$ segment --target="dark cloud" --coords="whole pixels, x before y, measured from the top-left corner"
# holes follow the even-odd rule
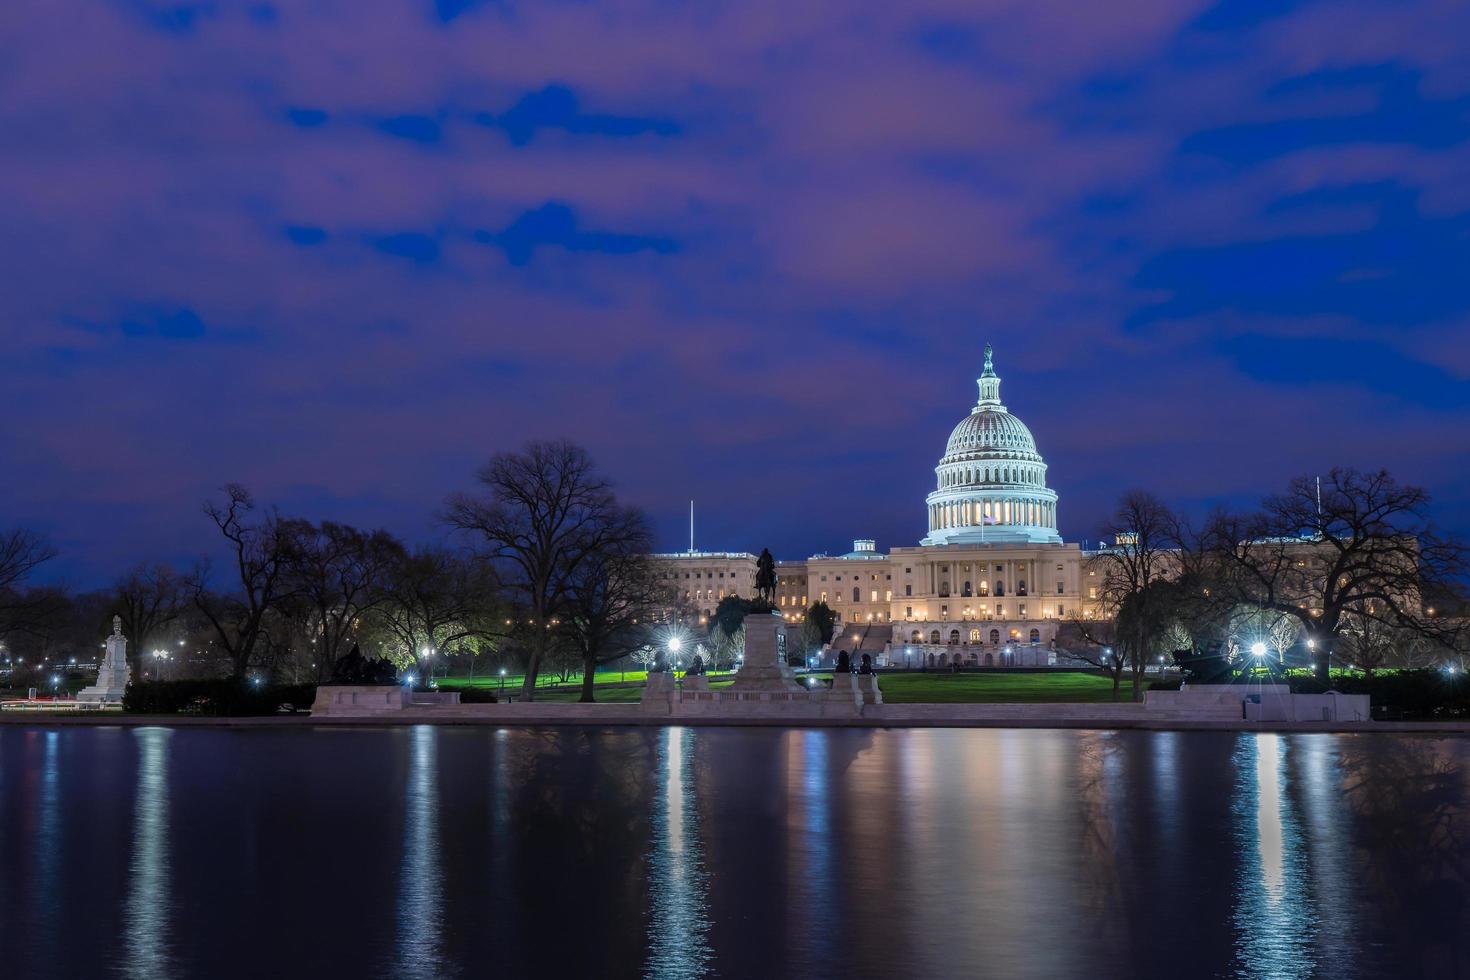
[[[1381,327],[1413,326],[1470,313],[1470,290],[1464,289],[1464,270],[1470,267],[1470,211],[1442,216],[1424,216],[1417,204],[1417,193],[1394,184],[1324,188],[1274,201],[1266,210],[1277,214],[1310,208],[1331,210],[1368,204],[1377,217],[1371,226],[1344,233],[1291,236],[1160,252],[1143,264],[1134,282],[1143,289],[1170,294],[1167,301],[1141,310],[1132,320],[1137,323],[1227,311],[1246,314],[1304,316],[1333,314]]]
[[[680,125],[669,119],[587,112],[582,109],[578,96],[567,86],[553,84],[524,95],[508,110],[501,114],[481,113],[474,118],[481,124],[503,130],[514,145],[527,145],[541,129],[557,129],[573,134],[609,137],[630,137],[648,134],[671,136],[680,132]]]
[[[321,109],[306,107],[292,107],[287,110],[287,118],[295,125],[305,128],[312,128],[320,126],[326,123],[329,117],[327,112]]]
[[[327,234],[325,230],[318,227],[298,225],[290,225],[285,230],[287,237],[294,243],[300,245],[316,245],[325,241]]]
[[[1311,148],[1376,143],[1398,143],[1434,149],[1465,143],[1470,137],[1470,97],[1427,99],[1420,93],[1421,74],[1396,65],[1371,65],[1327,70],[1289,79],[1274,86],[1264,99],[1264,104],[1297,102],[1314,93],[1369,93],[1374,104],[1366,111],[1322,116],[1308,115],[1306,109],[1291,112],[1286,118],[1219,127],[1190,134],[1181,144],[1181,152],[1205,154],[1239,165],[1253,165]]]
[[[282,5],[253,0],[118,0],[76,16],[23,3],[7,18],[0,143],[0,321],[6,324],[0,459],[25,479],[0,482],[0,513],[50,529],[66,544],[63,571],[100,582],[142,557],[185,561],[211,545],[197,503],[232,478],[288,511],[434,535],[434,510],[490,453],[539,436],[579,439],[675,544],[696,498],[699,544],[801,555],[875,535],[884,546],[915,542],[943,438],[972,402],[983,342],[994,341],[1008,404],[1031,426],[1048,458],[1068,537],[1092,537],[1119,490],[1142,483],[1189,504],[1247,500],[1333,463],[1386,467],[1435,491],[1440,522],[1470,532],[1470,404],[1470,268],[1469,10],[1454,0],[1202,4],[1188,0],[879,3],[603,4],[394,0]]]
[[[575,210],[563,203],[549,202],[517,217],[510,225],[498,232],[476,232],[476,240],[502,248],[511,264],[519,266],[529,263],[538,247],[555,246],[569,251],[614,254],[627,254],[643,251],[662,253],[674,252],[676,244],[666,237],[581,229]]]
[[[372,246],[379,251],[388,255],[410,259],[421,264],[432,263],[439,258],[440,251],[438,241],[433,237],[425,234],[409,232],[402,232],[375,237],[371,239]]]
[[[441,138],[441,127],[437,120],[428,116],[407,114],[389,117],[379,120],[376,125],[383,132],[394,137],[424,144],[438,143]]]

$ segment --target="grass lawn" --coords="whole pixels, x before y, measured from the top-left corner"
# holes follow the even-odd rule
[[[981,673],[897,672],[881,675],[880,684],[885,703],[1023,703],[1108,702],[1112,700],[1112,681],[1100,675],[1081,673]],[[1120,694],[1121,700],[1131,700],[1131,687],[1125,678]]]
[[[1109,702],[1112,698],[1112,684],[1108,678],[1099,675],[1073,672],[1053,673],[978,673],[908,672],[900,671],[881,674],[880,685],[886,703],[1026,703]],[[616,673],[600,676],[596,689],[597,701],[607,703],[638,702],[642,691],[643,672],[627,672],[627,685],[618,685]],[[552,703],[575,702],[580,696],[580,681],[554,687],[538,685],[537,701]],[[448,690],[470,686],[466,678],[440,679],[441,688]],[[500,679],[496,677],[474,679],[474,687],[498,689]],[[506,693],[520,693],[519,678],[506,677]],[[712,677],[712,686],[718,688],[730,684],[728,676]],[[1126,679],[1121,690],[1122,700],[1131,700],[1131,689]],[[823,679],[830,678],[830,673],[813,675]]]

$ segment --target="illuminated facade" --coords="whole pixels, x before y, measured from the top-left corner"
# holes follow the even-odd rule
[[[1003,406],[991,349],[987,344],[977,403],[953,429],[936,469],[936,489],[925,498],[929,533],[916,545],[879,553],[873,540],[858,539],[849,553],[777,562],[776,606],[790,622],[800,621],[810,604],[825,600],[843,626],[836,643],[850,649],[859,639],[867,651],[880,636],[884,660],[899,665],[1029,666],[1055,664],[1054,644],[1062,622],[1096,614],[1099,586],[1078,545],[1064,543],[1057,531],[1057,494],[1046,486],[1047,466],[1029,429]],[[752,554],[692,553],[659,556],[688,602],[706,618],[725,594],[753,595],[755,558]]]

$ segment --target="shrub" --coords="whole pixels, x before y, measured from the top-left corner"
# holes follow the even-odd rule
[[[494,692],[481,687],[468,686],[458,689],[461,703],[497,703],[497,698]]]
[[[289,704],[298,710],[310,709],[315,697],[316,685],[284,685],[258,686],[239,679],[210,679],[204,680],[152,681],[129,683],[124,693],[123,708],[129,712],[159,714],[186,712],[217,716],[274,715],[281,704]]]
[[[1313,676],[1291,677],[1292,690],[1298,693],[1321,693],[1330,689],[1345,694],[1368,694],[1376,718],[1439,720],[1470,717],[1470,683],[1458,675],[1448,675],[1441,670],[1430,668],[1381,672],[1372,675],[1336,673],[1326,685]]]

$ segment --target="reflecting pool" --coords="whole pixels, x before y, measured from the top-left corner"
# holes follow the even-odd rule
[[[984,730],[456,728],[264,729],[61,727],[0,725],[0,975],[8,978],[481,977],[1197,977],[1470,977],[1470,739],[1413,736]]]

